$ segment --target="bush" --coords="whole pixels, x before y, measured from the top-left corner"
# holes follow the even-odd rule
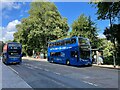
[[[26,56],[26,53],[22,52],[22,56]]]
[[[103,64],[113,65],[114,64],[113,57],[114,56],[109,56],[111,57],[105,57],[103,62],[105,63]],[[120,65],[120,57],[117,57],[116,60],[116,65]]]
[[[117,57],[116,62],[116,64],[120,66],[120,57]]]
[[[103,61],[104,64],[113,65],[113,57],[111,56],[109,57],[105,57]]]

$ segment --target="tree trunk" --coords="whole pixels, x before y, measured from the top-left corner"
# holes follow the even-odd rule
[[[44,51],[43,55],[44,53],[44,59],[46,59],[46,53]]]

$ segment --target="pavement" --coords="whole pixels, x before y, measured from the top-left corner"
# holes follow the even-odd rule
[[[30,57],[22,57],[22,59],[26,59],[38,61],[47,61],[47,59],[36,58]]]
[[[116,69],[120,69],[120,65],[119,67],[117,64],[115,68],[114,65],[104,65],[106,64],[101,65],[95,64],[91,64],[94,66],[103,68]],[[37,58],[29,57],[23,57],[23,59],[26,59],[39,61],[47,61],[47,59],[42,59],[38,58],[37,60]]]
[[[117,64],[115,68],[114,65],[101,65],[93,64],[93,66],[104,68],[115,69],[120,69],[120,66],[118,66],[117,67]]]
[[[1,66],[0,71],[0,89],[9,88],[30,88],[32,87],[28,85],[18,74],[18,73],[9,66],[4,65],[2,62],[2,60],[0,60],[0,68]]]

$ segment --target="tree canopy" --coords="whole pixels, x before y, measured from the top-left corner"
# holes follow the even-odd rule
[[[84,37],[89,38],[91,43],[94,48],[98,47],[97,46],[98,39],[97,36],[98,35],[97,32],[97,28],[95,24],[91,19],[91,17],[87,17],[83,14],[79,16],[78,19],[73,22],[72,27],[72,32],[69,34],[72,36],[80,36]]]
[[[18,31],[14,35],[15,41],[17,41],[23,44],[23,48],[27,53],[31,50],[36,50],[40,52],[40,51],[45,53],[45,52],[47,48],[47,43],[48,41],[57,39],[67,35],[69,28],[67,23],[67,19],[62,17],[54,4],[55,3],[47,2],[32,2],[31,5],[31,7],[29,11],[30,16],[27,18],[22,19],[21,24],[20,24],[16,26]]]
[[[95,6],[99,9],[97,11],[98,19],[107,20],[105,19],[110,19],[111,21],[111,22],[115,20],[116,17],[120,17],[119,14],[120,16],[120,2],[99,2],[95,4],[97,5]]]
[[[98,10],[97,9],[98,21],[99,19],[102,20],[107,20],[107,18],[110,22],[110,27],[106,27],[104,30],[104,34],[108,40],[109,40],[113,43],[114,47],[114,54],[116,58],[120,58],[120,57],[116,57],[118,56],[116,55],[120,53],[120,45],[119,47],[120,43],[119,39],[120,40],[119,36],[120,32],[120,30],[118,28],[120,27],[119,23],[120,25],[119,19],[120,21],[120,2],[98,2],[94,4],[96,5],[94,6],[96,6]],[[117,21],[118,19],[118,23]]]

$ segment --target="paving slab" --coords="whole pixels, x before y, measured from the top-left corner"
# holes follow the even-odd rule
[[[30,86],[18,75],[20,74],[13,69],[9,67],[11,66],[7,65],[9,66],[4,65],[0,60],[0,68],[1,66],[0,77],[1,77],[0,80],[0,87],[1,85],[0,89],[3,88],[31,88],[31,86]]]
[[[101,65],[93,64],[93,66],[95,66],[105,68],[116,69],[120,69],[120,66],[117,65],[115,68],[113,65]]]

